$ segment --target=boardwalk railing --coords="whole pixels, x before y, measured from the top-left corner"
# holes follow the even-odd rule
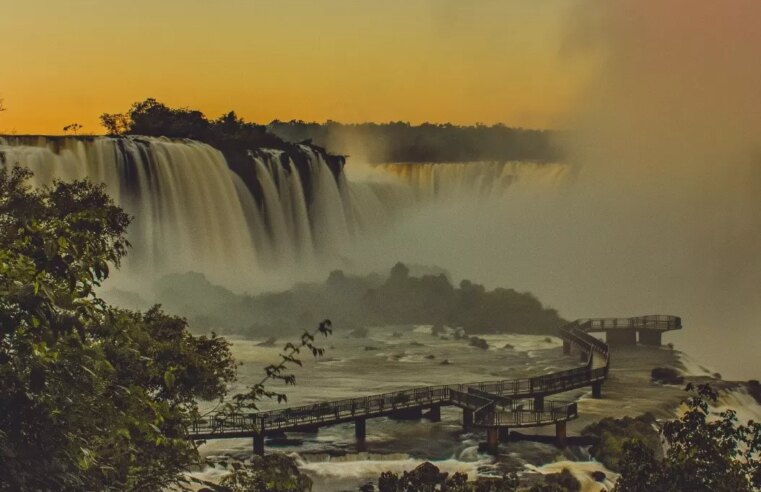
[[[600,385],[608,375],[610,357],[608,345],[587,332],[600,330],[642,328],[664,330],[681,328],[681,319],[675,316],[655,315],[632,318],[608,318],[580,319],[561,328],[559,333],[565,344],[576,347],[586,357],[584,366],[533,377],[462,384],[419,387],[362,397],[330,401],[244,415],[240,414],[213,413],[193,422],[189,430],[190,437],[196,439],[235,437],[247,435],[262,436],[269,431],[292,431],[352,421],[357,419],[393,415],[402,411],[453,405],[472,413],[473,424],[479,426],[528,426],[564,422],[577,416],[576,403],[542,401],[545,396],[588,386],[593,386],[593,395],[599,396]]]

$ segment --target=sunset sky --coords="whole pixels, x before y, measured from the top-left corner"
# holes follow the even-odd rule
[[[274,119],[335,120],[347,122],[403,120],[414,122],[495,123],[532,127],[554,127],[586,77],[590,63],[563,49],[572,0],[514,1],[395,0],[373,1],[351,0],[295,1],[209,0],[0,0],[0,30],[3,40],[3,62],[0,71],[0,96],[8,110],[0,114],[0,132],[60,134],[64,125],[79,121],[87,133],[103,133],[97,119],[100,113],[125,111],[133,102],[152,96],[171,106],[190,106],[215,116],[233,108],[247,120],[265,123]]]

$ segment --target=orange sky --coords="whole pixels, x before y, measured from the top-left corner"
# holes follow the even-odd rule
[[[335,120],[348,122],[401,120],[465,123],[496,122],[532,127],[554,127],[588,73],[589,64],[561,50],[568,33],[566,21],[574,0],[511,1],[505,0],[322,0],[318,1],[258,0],[0,0],[0,32],[3,38],[3,61],[0,67],[0,95],[8,110],[0,114],[0,132],[37,133],[61,133],[63,126],[76,121],[84,125],[84,133],[102,133],[98,120],[99,113],[125,111],[131,103],[152,96],[172,106],[190,106],[215,116],[232,108],[249,121],[268,122],[274,119]]]

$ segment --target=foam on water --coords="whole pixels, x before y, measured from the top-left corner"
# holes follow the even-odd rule
[[[579,462],[581,461],[568,461],[564,460],[555,462],[540,466],[526,465],[526,469],[536,473],[547,474],[552,474],[559,473],[564,469],[568,469],[581,484],[581,488],[582,492],[599,492],[605,490],[611,490],[618,479],[619,475],[611,471],[601,464],[595,461]],[[605,480],[598,482],[591,477],[593,472],[601,472],[605,474]]]

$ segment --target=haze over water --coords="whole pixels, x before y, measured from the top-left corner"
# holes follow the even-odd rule
[[[325,34],[327,48],[316,60],[284,42],[263,55],[251,29],[227,39],[235,56],[223,57],[226,47],[192,41],[192,50],[168,52],[167,40],[157,38],[155,51],[141,51],[149,67],[170,60],[218,77],[188,77],[187,68],[130,71],[121,85],[110,76],[121,71],[87,73],[86,66],[99,55],[98,30],[76,22],[64,25],[84,27],[75,35],[59,34],[71,57],[46,58],[45,71],[30,64],[41,47],[15,26],[53,7],[36,1],[4,8],[2,30],[15,46],[10,52],[20,69],[0,75],[0,95],[9,109],[0,116],[2,132],[46,133],[80,118],[93,133],[97,115],[148,95],[127,90],[134,85],[167,95],[171,103],[198,105],[212,113],[241,105],[249,117],[366,120],[404,119],[464,122],[491,121],[559,129],[568,171],[550,186],[527,178],[498,198],[475,192],[393,209],[400,213],[384,215],[401,196],[384,195],[386,208],[377,206],[367,188],[379,176],[362,165],[361,154],[352,155],[346,168],[355,193],[352,207],[345,208],[351,197],[337,196],[324,200],[319,220],[342,235],[324,249],[338,251],[339,261],[327,261],[318,268],[294,268],[285,275],[250,274],[250,282],[238,289],[257,290],[285,286],[303,275],[314,279],[336,266],[359,270],[383,268],[398,260],[442,266],[460,278],[531,291],[567,318],[664,312],[682,315],[686,329],[675,337],[676,344],[728,377],[758,378],[761,343],[761,259],[761,136],[761,71],[756,52],[761,43],[761,5],[752,0],[725,3],[664,1],[548,2],[542,7],[520,7],[499,2],[472,2],[472,7],[421,1],[392,16],[399,3],[375,9],[391,25],[402,27],[418,68],[388,35],[374,30],[355,32],[370,21],[345,5],[343,24],[359,40],[353,48],[336,34]],[[239,229],[219,248],[248,256],[241,245],[255,241],[239,230],[253,225],[235,212],[226,227]],[[377,225],[373,234],[347,234],[357,210],[374,211],[365,222]],[[138,62],[137,51],[126,50],[106,59],[120,67]],[[43,88],[56,86],[49,73],[61,74],[62,86],[69,89],[52,102]],[[305,34],[299,28],[315,8],[301,5],[290,32]],[[303,221],[283,230],[281,238],[307,233]],[[272,69],[248,72],[241,64],[247,57]],[[203,27],[201,6],[192,4],[192,26]],[[324,33],[336,33],[327,8],[315,18],[327,22]],[[177,91],[174,76],[191,82],[189,92]],[[158,23],[167,13],[162,5],[147,24]],[[535,27],[511,31],[498,20]],[[69,7],[78,14],[92,4],[76,1]],[[136,35],[115,17],[115,31]],[[289,256],[298,257],[293,246],[272,249]],[[358,76],[354,60],[376,77]],[[316,62],[330,68],[327,80],[317,70]],[[225,18],[240,18],[233,9],[225,4]],[[492,44],[477,35],[484,24]],[[228,191],[240,192],[240,184],[226,183]],[[270,10],[261,10],[262,17],[279,17]],[[160,84],[143,73],[160,74]],[[461,64],[447,64],[449,53]],[[224,29],[215,16],[213,30]],[[194,256],[183,249],[177,257]]]

